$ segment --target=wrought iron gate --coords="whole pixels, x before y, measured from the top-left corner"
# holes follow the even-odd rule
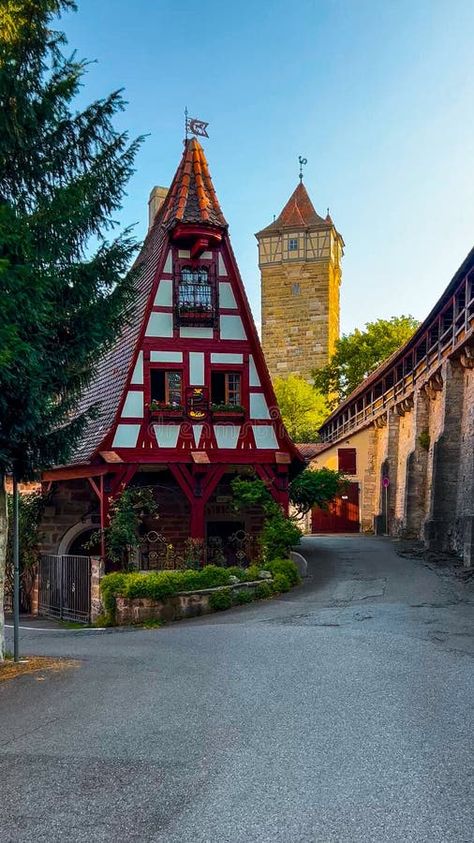
[[[50,617],[86,623],[90,621],[90,597],[91,563],[90,557],[74,555],[53,555],[47,554],[41,556],[39,570],[39,614]]]

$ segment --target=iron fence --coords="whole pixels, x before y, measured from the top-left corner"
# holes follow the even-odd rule
[[[46,554],[41,556],[39,568],[39,614],[54,618],[86,623],[90,621],[91,560],[89,556],[69,555],[58,555]]]

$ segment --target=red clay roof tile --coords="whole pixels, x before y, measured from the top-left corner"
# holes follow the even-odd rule
[[[309,227],[315,225],[327,227],[332,224],[332,221],[326,220],[318,215],[311,201],[303,183],[300,182],[281,212],[277,219],[259,233],[286,228],[296,228]]]

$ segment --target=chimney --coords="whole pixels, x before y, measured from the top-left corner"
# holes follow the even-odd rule
[[[149,217],[149,229],[150,229],[154,221],[156,214],[161,207],[165,199],[169,189],[161,186],[155,186],[151,191],[148,203]]]

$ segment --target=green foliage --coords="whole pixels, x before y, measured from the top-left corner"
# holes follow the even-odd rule
[[[98,358],[121,331],[133,293],[134,275],[124,276],[136,247],[128,230],[107,241],[106,232],[114,227],[113,216],[120,208],[140,141],[129,143],[126,133],[115,130],[113,120],[125,105],[118,91],[79,110],[76,98],[81,90],[88,62],[78,60],[74,53],[63,56],[64,35],[55,31],[54,16],[75,7],[69,0],[10,0],[0,16],[0,295],[0,476],[11,468],[21,480],[50,465],[66,462],[92,411],[87,407],[76,410],[82,392],[95,373]]]
[[[144,517],[151,516],[157,518],[158,507],[153,494],[153,489],[149,487],[128,487],[111,503],[109,526],[104,530],[106,555],[110,561],[120,564],[123,570],[127,569],[132,551],[139,546],[139,540],[138,529]],[[101,531],[96,531],[91,536],[86,546],[93,548],[101,538]]]
[[[234,576],[240,580],[241,582],[248,581],[248,573],[250,569],[245,570],[236,566],[230,566],[226,568],[226,573],[230,576]]]
[[[418,441],[422,449],[429,451],[431,441],[429,431],[425,430],[420,433],[418,437]]]
[[[296,442],[316,442],[319,435],[318,431],[329,412],[328,404],[323,394],[302,378],[295,375],[290,375],[286,378],[276,378],[273,385],[284,424],[291,438]]]
[[[199,591],[207,589],[221,587],[219,591],[212,592],[209,598],[211,607],[216,610],[227,609],[233,604],[242,605],[256,599],[266,599],[275,591],[285,591],[300,581],[296,566],[290,559],[276,559],[265,564],[265,569],[269,570],[277,584],[260,581],[254,593],[246,589],[230,589],[229,584],[229,575],[237,576],[241,582],[252,582],[259,579],[260,566],[252,566],[245,570],[234,567],[227,569],[210,565],[198,571],[190,569],[182,571],[161,571],[141,573],[134,572],[109,574],[102,578],[100,585],[104,610],[104,616],[98,620],[97,625],[106,626],[115,623],[116,597],[120,596],[132,599],[137,598],[147,598],[153,600],[164,600],[184,591]]]
[[[241,414],[245,413],[245,408],[241,405],[235,404],[231,404],[222,403],[218,404],[211,404],[210,407],[211,411],[215,412],[234,413]]]
[[[128,598],[149,598],[155,600],[161,600],[174,595],[180,590],[179,580],[176,576],[176,572],[170,571],[159,571],[161,572],[139,573],[131,573],[127,574],[125,582],[121,592],[122,596]]]
[[[350,334],[342,336],[336,343],[335,351],[328,365],[312,373],[315,387],[328,397],[328,402],[331,408],[346,397],[372,372],[389,356],[407,341],[418,327],[419,323],[413,316],[402,316],[382,319],[366,324],[364,331],[357,329]]]
[[[42,494],[40,490],[25,494],[19,494],[18,500],[19,524],[20,575],[23,594],[29,602],[40,554],[40,541],[39,528],[44,509],[48,502],[48,496]],[[8,537],[6,563],[6,590],[12,593],[13,585],[13,496],[8,494]],[[22,606],[23,610],[30,607]]]
[[[289,581],[291,586],[297,585],[300,581],[298,570],[296,565],[292,560],[284,558],[276,558],[265,564],[265,568],[270,571],[270,572],[274,578],[279,574],[285,575]]]
[[[281,593],[288,592],[291,588],[291,584],[289,578],[283,573],[275,573],[272,584],[274,594],[275,593]]]
[[[265,560],[271,560],[278,557],[286,555],[292,548],[300,543],[302,531],[296,522],[294,518],[288,517],[279,509],[266,519],[261,532],[261,542],[264,553]],[[268,564],[265,562],[265,569]]]
[[[185,543],[184,550],[184,561],[186,568],[200,569],[204,555],[204,543],[202,539],[198,539],[188,538]]]
[[[325,468],[313,470],[307,468],[292,480],[289,491],[290,499],[300,516],[304,515],[315,506],[325,509],[347,483],[341,473]]]
[[[250,603],[254,601],[255,597],[254,593],[249,589],[243,589],[234,591],[233,596],[233,603],[236,605],[245,605]]]
[[[247,478],[235,477],[231,483],[234,499],[234,505],[239,509],[260,505],[265,515],[264,524],[261,532],[260,541],[265,559],[271,559],[288,553],[290,549],[300,542],[302,532],[296,523],[295,518],[286,516],[282,509],[272,497],[265,483],[257,478]]]
[[[243,509],[255,506],[260,506],[268,513],[272,512],[276,504],[271,496],[267,486],[262,480],[254,476],[250,478],[236,476],[231,482],[234,505],[236,509]]]
[[[220,611],[225,610],[231,608],[232,604],[232,592],[230,588],[229,588],[211,593],[209,597],[209,604],[212,609],[216,611]]]
[[[115,622],[116,598],[117,594],[120,594],[125,585],[126,575],[122,573],[117,572],[106,575],[100,582],[100,589],[102,598],[102,602],[104,610],[104,620],[100,619],[103,622],[99,625],[109,626]]]
[[[256,599],[267,599],[273,595],[273,590],[272,586],[269,582],[263,581],[255,588],[255,595]]]

